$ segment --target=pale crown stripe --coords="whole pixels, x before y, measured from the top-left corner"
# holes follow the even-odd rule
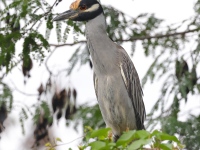
[[[99,8],[99,4],[95,4],[93,5],[88,9],[87,9],[83,12],[91,12],[97,10]]]

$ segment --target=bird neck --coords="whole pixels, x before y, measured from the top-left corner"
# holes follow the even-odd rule
[[[86,22],[86,36],[90,36],[99,35],[97,34],[101,33],[101,35],[106,35],[107,37],[107,33],[106,31],[107,27],[104,15],[102,12],[101,14],[96,17],[95,18],[90,20]]]
[[[107,34],[106,29],[107,28],[105,18],[103,13],[93,19],[88,21],[86,24],[86,30],[87,44],[89,48],[90,53],[92,60],[94,68],[94,71],[96,75],[104,73],[112,72],[113,64],[116,64],[116,54],[115,43],[109,38]]]

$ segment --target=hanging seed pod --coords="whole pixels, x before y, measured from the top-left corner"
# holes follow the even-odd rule
[[[70,111],[70,104],[68,104],[66,108],[65,114],[65,118],[66,120],[70,119],[71,114]]]
[[[77,93],[75,89],[73,90],[74,102],[72,114],[75,114],[77,110],[76,105],[76,101]]]
[[[55,93],[52,99],[52,104],[53,112],[55,113],[57,109],[57,104],[58,106],[57,102],[59,101],[58,95],[55,91]]]
[[[67,94],[69,100],[71,97],[71,89],[69,88]]]
[[[64,89],[59,93],[55,92],[54,97],[53,95],[52,102],[53,112],[55,113],[58,107],[60,110],[65,106],[66,102],[67,93],[65,89]]]
[[[43,94],[44,89],[42,84],[42,82],[37,90],[38,90],[38,101],[40,99],[42,92]]]
[[[77,111],[76,105],[74,105],[73,108],[72,114],[74,115]]]
[[[182,76],[187,76],[189,68],[187,63],[182,57],[182,60],[181,61],[177,60],[176,63],[176,67],[175,65],[176,71],[176,73],[175,71],[176,76],[179,81],[184,77]]]
[[[56,117],[58,121],[62,116],[62,110],[58,110],[60,111],[58,112]]]
[[[58,108],[61,109],[65,106],[67,93],[65,89],[63,89],[59,94],[57,105]]]
[[[47,125],[48,127],[48,122],[47,118],[43,117],[45,116],[41,114],[35,130],[34,132],[35,142],[36,145],[39,145],[39,142],[42,140],[49,139],[48,134]]]
[[[38,89],[39,97],[43,92],[44,91],[43,84],[42,83],[41,83]]]
[[[11,31],[14,32],[21,30],[20,29],[20,24],[19,20],[16,21],[17,16],[18,15],[14,14],[11,19],[13,20],[10,21]]]
[[[192,83],[193,86],[197,84],[197,80],[199,79],[197,79],[196,66],[194,65],[191,72],[191,78],[190,76]]]
[[[47,93],[48,89],[51,88],[52,83],[51,82],[51,78],[50,76],[46,84],[45,93]]]
[[[3,102],[0,107],[0,134],[5,128],[3,125],[3,124],[7,117],[7,111],[5,103]]]
[[[25,57],[27,58],[23,58],[23,62],[22,69],[23,74],[26,78],[27,75],[28,78],[31,77],[30,74],[30,70],[32,69],[33,65],[33,63],[30,57],[30,56]]]
[[[75,100],[77,97],[77,93],[76,89],[73,89],[73,96]]]
[[[6,18],[5,22],[8,26],[10,23],[10,13],[8,12],[6,16]]]
[[[6,18],[5,23],[9,26],[10,26],[12,32],[15,32],[20,30],[20,23],[18,19],[16,22],[17,16],[16,14],[12,15],[10,15],[9,11],[6,16]]]

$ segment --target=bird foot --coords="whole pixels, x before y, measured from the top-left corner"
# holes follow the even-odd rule
[[[127,132],[130,130],[128,126],[126,129],[126,133]]]
[[[112,131],[109,131],[108,134],[108,138],[111,142],[112,140]]]
[[[117,135],[115,135],[111,132],[113,131],[109,131],[108,135],[108,139],[111,141],[116,142],[119,138],[119,136]]]

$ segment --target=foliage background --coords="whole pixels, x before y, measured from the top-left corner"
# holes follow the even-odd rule
[[[78,102],[77,111],[74,112],[73,121],[69,119],[65,121],[64,116],[59,122],[60,133],[66,126],[74,127],[79,133],[83,132],[83,127],[76,125],[80,124],[83,126],[88,125],[94,128],[104,127],[104,125],[97,105],[94,106],[94,92],[87,89],[92,89],[92,82],[88,85],[87,80],[79,78],[84,74],[88,74],[84,78],[92,78],[92,71],[90,70],[88,52],[84,40],[84,25],[81,23],[75,23],[68,21],[61,23],[52,23],[51,20],[56,12],[60,12],[60,7],[65,1],[62,2],[52,9],[53,2],[49,5],[44,1],[16,1],[8,8],[4,8],[13,1],[1,1],[1,20],[0,41],[1,53],[0,57],[1,71],[1,106],[4,104],[8,113],[6,129],[2,134],[2,138],[0,144],[5,143],[6,133],[11,133],[16,124],[20,123],[21,127],[15,136],[21,135],[21,130],[28,138],[21,144],[34,143],[36,138],[36,132],[34,137],[33,132],[29,133],[25,132],[31,128],[36,131],[42,128],[48,131],[50,138],[60,136],[56,130],[59,111],[54,114],[53,124],[54,128],[48,126],[52,124],[53,110],[50,103],[57,90],[58,95],[64,87],[68,93],[65,94],[67,101],[71,99],[72,104],[68,106],[73,106],[74,97],[69,97],[68,91],[79,88],[78,93]],[[195,11],[191,17],[184,21],[178,20],[168,25],[159,18],[159,14],[154,15],[150,14],[140,14],[130,17],[136,10],[132,10],[128,16],[121,11],[121,7],[113,5],[119,11],[114,11],[112,7],[106,5],[105,12],[107,16],[109,36],[115,41],[123,45],[132,56],[134,54],[133,60],[139,73],[143,72],[143,67],[148,67],[152,63],[146,75],[143,79],[143,83],[148,83],[153,82],[149,91],[151,92],[145,92],[145,103],[147,107],[154,105],[150,99],[157,101],[148,116],[146,125],[150,131],[155,125],[170,134],[176,134],[188,147],[192,143],[194,149],[199,147],[199,104],[199,60],[199,7],[200,1],[193,1]],[[34,62],[34,66],[31,72],[31,78],[25,77],[26,85],[23,85],[24,79],[21,73],[22,69],[22,59],[25,57],[24,64],[27,64],[30,55]],[[37,89],[40,85],[42,81],[43,86],[48,85],[47,92],[42,94],[38,101],[38,96]],[[161,85],[160,96],[154,95],[155,84]],[[178,61],[183,65],[183,59],[188,63],[188,69],[182,65],[176,65]],[[17,120],[10,118],[11,113],[18,114]],[[144,13],[148,6],[146,1],[144,6],[140,11]],[[70,74],[71,70],[75,65],[75,71],[69,76],[65,76]],[[141,64],[142,52],[146,58]],[[173,1],[167,8],[173,8]],[[75,73],[81,67],[80,74]],[[44,128],[40,126],[41,122],[44,122]],[[149,4],[156,3],[159,7],[159,3],[154,1]],[[130,2],[131,6],[138,1]],[[66,6],[69,6],[71,2],[66,2]],[[84,94],[89,96],[86,98],[82,98]],[[64,43],[68,45],[61,49]],[[62,110],[66,110],[68,105],[66,105]],[[42,140],[36,140],[42,145]],[[69,32],[70,34],[64,34],[63,31]],[[6,15],[9,10],[11,16]],[[20,31],[18,25],[18,19],[20,23]],[[84,104],[90,100],[92,98],[92,102]],[[71,80],[76,80],[76,83],[72,83]],[[172,19],[176,14],[171,14]],[[69,7],[66,7],[62,9],[64,11]],[[9,17],[10,22],[6,23]],[[109,4],[109,2],[104,2],[104,4]],[[91,116],[91,111],[95,116]],[[70,139],[75,139],[75,137],[70,137]],[[17,17],[12,14],[16,13]],[[117,18],[121,19],[120,23]],[[192,71],[195,70],[197,75]],[[48,81],[52,81],[50,85]]]

